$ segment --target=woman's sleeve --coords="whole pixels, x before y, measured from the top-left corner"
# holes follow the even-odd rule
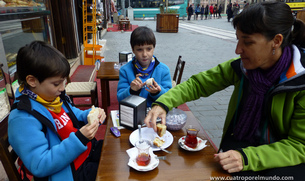
[[[232,59],[219,65],[209,70],[201,72],[197,74],[192,76],[186,81],[177,85],[177,86],[171,89],[156,100],[157,105],[159,103],[169,108],[169,110],[182,104],[186,102],[198,99],[201,97],[207,97],[216,92],[224,89],[229,86],[234,84],[234,80],[237,76],[231,66],[231,62],[236,59]]]

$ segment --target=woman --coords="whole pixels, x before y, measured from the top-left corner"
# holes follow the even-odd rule
[[[293,176],[295,180],[302,180],[305,175],[304,171],[305,167],[305,97],[305,50],[300,47],[305,47],[305,26],[302,21],[294,19],[289,6],[281,2],[263,2],[249,7],[233,19],[233,23],[238,40],[235,52],[240,55],[240,58],[235,58],[221,64],[216,67],[193,76],[188,80],[180,84],[163,95],[158,99],[144,121],[148,127],[152,127],[156,130],[156,117],[162,118],[162,123],[165,124],[166,112],[185,102],[195,100],[201,97],[206,97],[231,85],[235,87],[231,97],[224,127],[224,131],[219,153],[215,154],[215,158],[226,171],[239,175]]]

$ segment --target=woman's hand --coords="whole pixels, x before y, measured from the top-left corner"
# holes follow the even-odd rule
[[[243,168],[243,162],[241,154],[237,151],[233,150],[229,150],[229,151],[221,153],[216,154],[214,155],[214,159],[218,162],[219,162],[223,169],[227,171],[228,173],[232,173],[241,171]]]
[[[140,74],[137,74],[135,79],[131,82],[130,87],[133,91],[137,91],[142,88],[145,84],[146,83],[142,83],[142,81],[139,77],[143,75],[139,73]]]
[[[146,127],[150,127],[153,128],[156,132],[157,130],[156,121],[158,117],[161,118],[161,123],[164,124],[166,123],[166,112],[161,106],[155,105],[157,106],[153,106],[152,108],[148,113],[145,119],[144,118],[144,123],[148,126]]]
[[[95,121],[91,124],[87,124],[82,127],[81,127],[79,131],[87,138],[90,140],[92,140],[95,136],[99,126],[99,122],[97,121]]]
[[[147,88],[145,88],[147,91],[153,94],[158,93],[161,91],[161,88],[155,80],[153,80],[153,84],[152,85],[148,85]]]

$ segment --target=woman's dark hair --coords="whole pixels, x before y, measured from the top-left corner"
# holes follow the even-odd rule
[[[304,23],[300,20],[294,18],[291,11],[290,7],[286,3],[280,2],[263,2],[261,3],[253,4],[244,10],[233,19],[233,24],[234,28],[239,30],[246,34],[250,34],[259,33],[265,36],[268,40],[272,40],[276,34],[283,34],[283,42],[281,46],[282,48],[288,45],[293,44],[298,46],[305,47],[305,27]]]
[[[146,45],[150,45],[152,44],[154,48],[156,44],[156,41],[155,36],[153,32],[150,28],[144,26],[140,26],[133,31],[131,35],[130,42],[132,49],[137,45],[139,46]]]
[[[44,42],[40,41],[35,41],[19,49],[16,61],[17,66],[17,70],[16,74],[18,79],[19,84],[26,84],[26,78],[28,75],[32,75],[37,78],[39,82],[43,82],[47,78],[51,77],[60,76],[64,78],[68,77],[70,72],[70,65],[64,55],[56,49],[50,45]]]

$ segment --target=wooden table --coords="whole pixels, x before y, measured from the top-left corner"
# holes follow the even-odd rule
[[[158,167],[151,171],[146,172],[142,172],[135,170],[127,165],[129,158],[126,152],[126,150],[133,147],[129,141],[129,136],[133,131],[126,129],[121,129],[121,137],[117,138],[112,135],[109,128],[113,126],[110,116],[108,116],[106,133],[104,141],[97,175],[96,180],[109,180],[113,181],[130,180],[155,180],[159,181],[164,180],[210,180],[210,177],[216,177],[218,176],[225,177],[230,175],[222,169],[218,163],[214,161],[213,156],[216,152],[208,139],[207,145],[209,146],[198,152],[192,152],[186,151],[179,147],[178,142],[179,138],[186,135],[186,131],[182,129],[178,131],[170,131],[174,138],[173,144],[166,149],[173,152],[172,154],[168,154],[162,151],[155,151],[154,153],[159,156],[167,155],[167,160],[160,160]],[[190,124],[200,126],[201,130],[198,135],[203,139],[207,139],[208,137],[201,126],[198,121],[194,116],[191,111],[185,111],[188,117],[186,126]]]
[[[101,62],[100,68],[99,69],[97,73],[97,78],[101,80],[102,101],[102,107],[105,111],[106,114],[108,114],[108,112],[107,108],[110,104],[110,94],[109,85],[109,81],[119,80],[119,69],[114,69],[114,64],[117,63],[118,65],[118,62]]]

